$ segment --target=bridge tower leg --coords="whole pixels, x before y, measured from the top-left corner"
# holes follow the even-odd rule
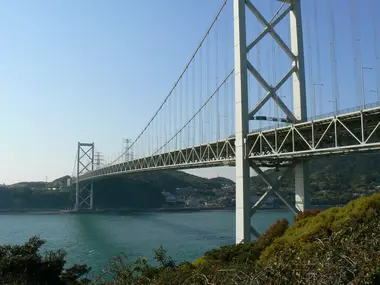
[[[294,1],[293,8],[290,12],[290,24],[291,46],[291,50],[295,57],[293,61],[293,66],[297,66],[297,70],[293,74],[292,78],[293,80],[293,111],[295,116],[298,121],[307,121],[306,85],[305,80],[305,68],[304,57],[303,38],[302,21],[300,0]],[[309,169],[307,161],[301,161],[295,168],[295,201],[296,207],[299,211],[303,211],[307,209],[309,205]]]
[[[234,54],[235,60],[235,102],[236,126],[235,146],[236,166],[235,165],[236,174],[236,243],[245,242],[249,242],[251,234],[251,218],[249,206],[250,190],[249,181],[250,177],[249,162],[245,152],[245,145],[249,127],[248,116],[248,92],[247,69],[246,33],[245,4],[245,0],[234,0],[234,41],[235,50]]]
[[[78,211],[82,209],[90,210],[93,209],[93,181],[88,182],[86,181],[81,184],[78,180],[80,175],[90,171],[94,171],[94,143],[82,143],[78,142],[77,157],[77,177],[76,181],[75,204],[75,210]]]
[[[282,9],[268,22],[256,7],[250,0],[234,0],[234,35],[235,69],[235,102],[236,124],[235,149],[236,161],[236,243],[248,243],[251,239],[251,233],[257,237],[258,233],[251,225],[251,216],[264,200],[267,195],[273,192],[295,213],[302,211],[308,206],[308,166],[306,161],[298,164],[292,164],[295,172],[295,186],[296,208],[277,192],[282,178],[274,182],[269,180],[256,164],[249,160],[247,152],[247,137],[249,130],[249,122],[268,100],[273,99],[286,116],[288,122],[295,123],[307,120],[306,95],[304,61],[302,27],[301,10],[300,0],[282,0],[284,4]],[[251,63],[248,58],[248,52],[261,41],[269,33],[293,63],[288,72],[276,85],[267,83],[265,79]],[[250,188],[249,182],[250,176],[250,166],[268,185],[269,190],[252,209],[249,208]],[[248,107],[248,84],[247,77],[248,71],[254,76],[259,83],[267,92],[266,96],[249,112]],[[264,27],[264,31],[248,45],[246,39],[247,30],[246,23],[246,12],[251,12]],[[293,113],[276,93],[284,83],[291,79],[293,84]],[[277,24],[283,21],[288,14],[290,19],[291,46],[289,48],[286,43],[274,29]]]

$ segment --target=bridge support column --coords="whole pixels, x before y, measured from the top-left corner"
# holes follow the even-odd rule
[[[269,195],[273,193],[292,211],[294,215],[298,214],[299,210],[285,197],[280,194],[279,191],[281,184],[285,176],[293,170],[296,165],[294,164],[291,165],[284,170],[282,174],[278,176],[276,180],[271,179],[261,170],[259,166],[256,165],[254,161],[250,161],[250,166],[256,173],[268,186],[268,190],[262,195],[251,209],[251,216],[253,216],[264,202]],[[251,226],[251,234],[258,238],[260,234]]]
[[[248,92],[247,69],[246,34],[245,4],[245,0],[234,0],[234,36],[235,75],[235,100],[236,120],[235,124],[236,128],[235,144],[236,166],[235,165],[236,174],[236,243],[248,243],[251,239],[251,218],[249,206],[250,189],[249,180],[250,179],[249,164],[246,153],[246,143],[249,125],[248,114]]]
[[[285,3],[269,22],[251,0],[234,0],[234,41],[235,63],[235,102],[236,124],[235,146],[236,166],[236,243],[249,242],[251,238],[251,216],[249,212],[249,166],[247,150],[247,135],[249,131],[249,121],[254,120],[256,115],[271,98],[286,116],[286,119],[277,119],[284,122],[295,123],[307,120],[305,75],[304,62],[303,37],[300,0],[279,0]],[[268,33],[289,58],[292,64],[284,77],[277,82],[267,82],[260,72],[248,59],[248,53],[264,38]],[[248,84],[247,78],[248,70],[267,93],[256,105],[252,110],[248,111]],[[246,21],[246,12],[251,12],[264,27],[263,32],[247,45],[246,36],[247,32]],[[296,190],[299,201],[305,201],[307,190],[307,171],[305,167],[299,167],[295,169],[297,179]],[[293,90],[293,113],[285,104],[277,93],[280,88],[292,78]],[[289,47],[274,28],[285,19],[289,13],[291,44]],[[299,202],[299,207],[303,206]]]
[[[94,184],[92,180],[90,187],[90,209],[93,209],[93,184]]]
[[[294,55],[293,66],[297,66],[297,70],[292,74],[293,90],[293,111],[296,118],[299,122],[307,121],[307,113],[306,90],[305,76],[304,57],[303,36],[301,10],[301,0],[295,0],[293,5],[293,9],[290,12],[290,24],[291,46],[291,50]],[[295,203],[298,210],[303,211],[308,208],[309,200],[308,194],[309,192],[309,170],[307,161],[302,161],[295,168]]]
[[[89,181],[84,181],[83,183],[79,182],[80,175],[94,170],[94,143],[82,143],[78,142],[77,157],[77,170],[75,198],[75,204],[74,209],[77,211],[84,209],[89,210],[93,209],[93,181],[87,182]]]
[[[304,211],[308,209],[310,204],[309,201],[309,168],[308,163],[309,162],[305,161],[304,162],[300,162],[295,168],[295,205],[298,210],[303,212]]]

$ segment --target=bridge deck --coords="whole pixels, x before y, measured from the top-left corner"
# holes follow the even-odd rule
[[[380,149],[380,107],[343,114],[274,129],[253,132],[248,135],[247,144],[247,154],[250,159],[255,160],[259,166],[272,166],[290,162],[294,160],[321,155],[338,155],[361,152],[370,152]],[[233,165],[235,159],[234,138],[230,137],[224,140],[213,142],[192,147],[155,155],[105,167],[85,174],[79,177],[79,181],[98,179],[103,177],[138,172],[171,169],[185,169],[229,165]]]

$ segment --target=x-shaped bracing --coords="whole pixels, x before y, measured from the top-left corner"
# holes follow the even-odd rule
[[[81,200],[79,204],[80,208],[83,204],[85,204],[89,207],[87,208],[91,208],[91,201],[91,184],[88,184],[86,185],[80,189],[79,193],[80,197],[80,201]]]
[[[94,163],[94,143],[78,143],[77,171],[76,190],[76,202],[75,206],[77,210],[82,209],[92,209],[93,187],[93,181],[84,185],[84,186],[80,187],[79,182],[79,177],[82,173],[89,172],[93,171]]]
[[[257,166],[255,162],[251,160],[249,163],[251,168],[255,171],[268,186],[268,190],[264,193],[251,209],[251,217],[255,214],[260,207],[268,196],[273,193],[292,211],[295,215],[299,213],[299,211],[286,197],[282,196],[279,192],[280,186],[284,178],[289,172],[293,170],[296,165],[294,162],[291,166],[287,167],[283,173],[274,181],[271,179]],[[260,235],[255,228],[251,225],[251,234],[257,237],[261,236]]]
[[[270,34],[273,38],[292,61],[292,67],[286,74],[274,87],[266,81],[250,62],[247,57],[247,70],[256,78],[259,83],[267,92],[267,93],[255,107],[249,112],[249,119],[252,120],[254,116],[264,105],[271,97],[285,114],[290,122],[294,123],[299,122],[294,115],[280,98],[277,94],[277,92],[281,87],[298,69],[298,58],[291,50],[274,29],[276,25],[282,21],[285,17],[293,8],[293,4],[289,4],[287,8],[281,13],[280,12],[283,5],[269,23],[250,0],[245,0],[247,7],[263,25],[265,28],[256,39],[251,42],[247,47],[247,53],[263,39],[266,34]]]
[[[79,163],[82,167],[82,169],[80,171],[78,168],[78,175],[79,175],[85,171],[89,172],[92,171],[92,168],[91,169],[90,166],[92,167],[93,162],[92,160],[93,160],[89,154],[90,151],[92,151],[92,148],[90,148],[86,151],[81,147],[80,146],[79,151],[82,151],[83,154],[79,157]],[[86,157],[91,161],[86,164],[86,165],[82,163],[82,158],[84,157]]]

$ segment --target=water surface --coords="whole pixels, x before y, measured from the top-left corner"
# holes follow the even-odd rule
[[[235,212],[208,211],[204,212],[178,213],[141,213],[121,215],[112,214],[55,214],[47,215],[25,214],[0,215],[0,244],[22,244],[35,234],[47,240],[45,250],[64,248],[68,254],[67,259],[69,264],[76,263],[85,263],[91,266],[94,272],[99,272],[113,256],[121,252],[125,253],[131,261],[139,257],[145,257],[152,259],[154,249],[162,245],[175,260],[186,260],[191,261],[199,257],[206,251],[219,246],[234,243],[235,235]],[[255,227],[260,232],[265,231],[269,225],[279,219],[284,217],[291,221],[293,215],[289,212],[259,212],[254,215],[252,221]]]

